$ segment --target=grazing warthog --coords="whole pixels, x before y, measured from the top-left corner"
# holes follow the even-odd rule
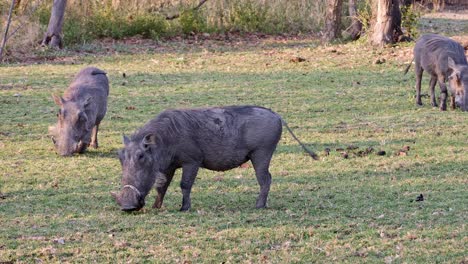
[[[260,193],[256,202],[256,208],[265,208],[271,182],[269,167],[273,153],[281,136],[283,124],[304,149],[316,160],[317,156],[300,142],[279,115],[266,108],[254,106],[230,106],[224,107],[178,110],[166,110],[150,121],[129,138],[124,136],[124,148],[118,152],[123,171],[121,183],[122,187],[120,193],[111,193],[123,211],[141,210],[145,203],[145,198],[154,184],[157,191],[157,197],[153,207],[160,208],[168,187],[172,180],[175,171],[179,168],[183,169],[181,182],[180,186],[182,190],[183,196],[181,211],[186,211],[191,207],[190,192],[198,171],[200,167],[216,171],[223,171],[235,168],[251,159],[260,188]]]
[[[49,133],[52,137],[57,153],[63,156],[68,156],[74,153],[83,153],[90,144],[96,149],[98,146],[97,136],[99,124],[106,114],[107,106],[107,99],[109,92],[109,86],[108,79],[105,72],[97,68],[91,67],[87,67],[79,72],[69,87],[65,92],[63,97],[53,95],[53,99],[60,109],[57,115],[58,119],[56,126],[49,127]]]
[[[448,80],[451,97],[451,106],[453,110],[457,104],[463,111],[468,111],[468,64],[463,47],[454,40],[435,34],[427,34],[422,36],[418,39],[414,48],[415,74],[416,72],[416,103],[422,106],[421,95],[421,82],[423,71],[428,72],[431,76],[430,85],[431,105],[437,107],[434,89],[437,81],[441,89],[440,104],[440,110],[446,111],[447,89],[445,82]],[[406,74],[412,64],[410,64],[405,71]]]

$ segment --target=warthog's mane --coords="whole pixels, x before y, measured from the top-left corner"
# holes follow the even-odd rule
[[[89,92],[96,93],[98,89],[100,91],[104,91],[107,97],[109,93],[109,88],[108,79],[105,72],[97,68],[93,67],[87,67],[79,72],[74,78],[68,89],[64,92],[64,99],[77,102],[84,96],[83,89]]]
[[[194,136],[193,132],[198,131],[202,128],[205,137],[215,136],[221,133],[238,133],[241,116],[252,116],[264,111],[272,111],[266,108],[255,106],[226,106],[228,107],[210,108],[180,109],[168,110],[161,113],[155,118],[151,120],[131,136],[131,140],[137,142],[142,141],[145,136],[149,134],[154,134],[159,143],[163,143],[170,144],[183,136],[188,137]],[[222,123],[222,129],[215,124]]]
[[[442,36],[434,35],[426,42],[426,48],[429,54],[430,53],[438,54],[438,52],[446,52],[448,56],[455,60],[455,61],[459,63],[468,64],[463,47],[457,42],[451,39]]]
[[[159,143],[169,143],[174,140],[175,140],[182,134],[190,133],[190,131],[194,131],[203,126],[206,121],[206,115],[199,109],[190,109],[186,110],[167,110],[158,115],[157,117],[151,120],[131,136],[131,141],[142,141],[145,136],[149,134],[154,134]]]

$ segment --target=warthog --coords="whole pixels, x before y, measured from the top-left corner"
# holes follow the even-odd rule
[[[183,196],[181,211],[187,211],[191,206],[190,192],[198,171],[200,167],[216,171],[224,171],[235,168],[248,161],[252,162],[260,189],[260,193],[256,202],[256,208],[266,207],[271,181],[269,166],[274,151],[281,136],[283,124],[304,149],[316,160],[317,156],[300,142],[280,116],[268,109],[256,106],[230,106],[224,107],[178,110],[166,110],[147,123],[129,138],[123,136],[124,148],[118,152],[123,171],[121,183],[122,187],[120,193],[111,193],[123,211],[141,210],[145,203],[145,198],[154,184],[156,188],[157,196],[153,208],[161,208],[168,187],[177,168],[183,168],[182,177],[180,186],[182,190]]]
[[[463,111],[468,111],[468,64],[463,47],[454,40],[435,34],[427,34],[422,36],[418,39],[414,48],[414,55],[416,79],[416,103],[422,106],[421,95],[421,83],[423,71],[427,71],[431,75],[430,86],[431,105],[437,107],[434,89],[437,81],[441,89],[440,104],[440,110],[446,111],[447,89],[445,82],[448,80],[451,97],[451,106],[453,110],[457,104]],[[405,69],[405,74],[407,73],[411,64]]]
[[[97,68],[91,67],[87,67],[79,72],[69,87],[65,92],[63,97],[53,95],[53,99],[60,109],[57,115],[58,120],[56,125],[49,127],[49,133],[55,146],[57,153],[63,156],[68,156],[74,153],[83,153],[90,144],[94,149],[98,147],[97,135],[100,122],[105,116],[107,109],[107,99],[109,92],[109,86],[108,79],[105,72]]]

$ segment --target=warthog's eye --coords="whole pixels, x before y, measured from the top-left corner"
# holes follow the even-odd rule
[[[138,153],[137,156],[138,160],[141,161],[144,159],[144,154],[142,153]]]

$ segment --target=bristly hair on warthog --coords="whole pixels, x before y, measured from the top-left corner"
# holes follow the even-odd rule
[[[283,124],[292,135],[312,158],[318,159],[317,155],[306,147],[295,135],[283,119],[276,113],[266,108],[255,106],[229,106],[223,107],[166,110],[147,123],[129,138],[123,137],[124,148],[118,152],[123,173],[121,182],[122,186],[120,193],[111,193],[123,211],[138,210],[144,206],[144,199],[154,185],[157,191],[157,197],[153,207],[160,208],[169,185],[177,169],[182,168],[181,186],[183,197],[181,211],[185,211],[191,208],[190,192],[200,167],[216,171],[223,171],[235,168],[250,160],[254,169],[261,190],[256,202],[256,208],[264,208],[267,204],[267,199],[271,183],[271,175],[269,171],[269,167],[272,156],[280,139]]]

